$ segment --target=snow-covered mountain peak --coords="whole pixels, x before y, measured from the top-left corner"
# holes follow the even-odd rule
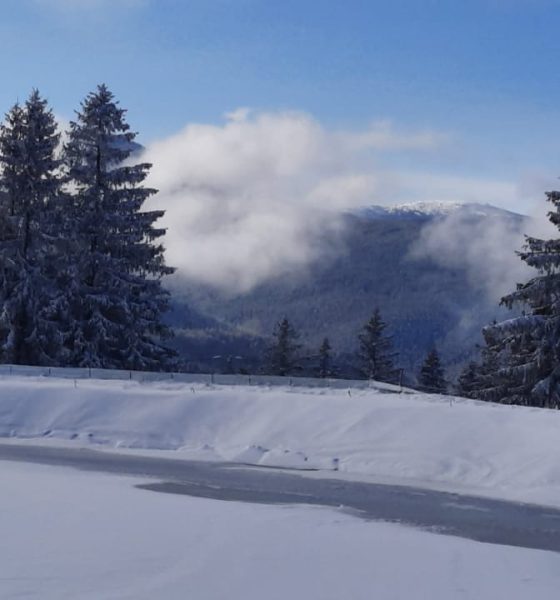
[[[363,207],[352,211],[353,215],[361,218],[370,219],[382,219],[386,218],[409,219],[427,219],[447,216],[453,213],[460,212],[468,216],[478,217],[501,216],[511,216],[521,217],[515,213],[487,204],[436,201],[432,202],[421,201],[389,206],[372,205]]]
[[[406,214],[428,216],[433,216],[446,215],[457,210],[464,208],[467,205],[457,202],[415,202],[405,203],[393,206],[386,207],[387,211],[392,214]]]

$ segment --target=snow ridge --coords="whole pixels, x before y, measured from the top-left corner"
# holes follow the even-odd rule
[[[505,216],[521,218],[521,215],[488,204],[434,201],[434,202],[421,201],[388,206],[374,205],[361,207],[349,213],[360,218],[376,220],[379,219],[428,219],[432,218],[445,217],[457,212],[461,212],[467,216],[476,217]]]
[[[158,382],[79,380],[39,377],[0,376],[0,437],[33,439],[33,443],[65,443],[86,446],[168,451],[175,458],[230,461],[288,468],[339,471],[338,476],[430,487],[556,506],[560,506],[560,473],[557,456],[560,415],[558,411],[492,404],[442,396],[392,393],[388,390],[324,389],[312,387],[220,385],[166,381]]]

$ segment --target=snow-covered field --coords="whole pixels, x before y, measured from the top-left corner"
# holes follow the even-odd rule
[[[340,471],[328,475],[413,484],[560,506],[560,465],[558,443],[560,436],[560,411],[501,406],[437,396],[384,393],[372,390],[337,390],[291,387],[219,386],[165,382],[149,383],[3,376],[0,380],[0,436],[39,439],[46,443],[94,444],[99,447],[169,451],[175,457],[233,461],[331,470],[338,464]]]
[[[369,523],[334,510],[302,506],[282,507],[225,502],[154,493],[133,488],[139,480],[50,467],[0,462],[0,532],[0,599],[27,598],[45,600],[221,600],[228,599],[265,600],[307,599],[312,600],[399,600],[418,599],[441,600],[463,599],[482,600],[556,600],[560,586],[560,554],[485,544],[379,523]]]

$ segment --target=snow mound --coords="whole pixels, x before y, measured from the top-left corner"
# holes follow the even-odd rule
[[[9,376],[0,378],[0,437],[35,438],[34,443],[64,443],[111,448],[173,451],[173,457],[202,460],[226,460],[239,463],[307,470],[324,469],[339,476],[433,487],[560,506],[560,464],[558,454],[559,411],[497,405],[418,393],[398,394],[381,389],[348,390],[295,387],[270,387],[149,382],[84,380],[76,387],[72,380]]]

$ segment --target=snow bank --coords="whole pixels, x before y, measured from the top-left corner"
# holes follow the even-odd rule
[[[175,457],[230,461],[304,469],[326,469],[332,475],[421,485],[560,506],[560,411],[503,406],[431,395],[385,393],[373,390],[338,390],[286,387],[219,386],[162,382],[67,380],[7,376],[0,379],[0,436],[68,440],[99,447],[172,450]]]
[[[223,600],[227,598],[249,600],[284,600],[288,598],[314,600],[387,600],[417,598],[436,600],[471,598],[478,600],[556,600],[560,583],[560,554],[487,544],[419,531],[395,525],[365,522],[331,509],[298,506],[284,507],[226,502],[155,493],[132,488],[138,480],[34,465],[2,463],[0,473],[0,525],[2,529],[0,595],[2,599],[79,600]]]

